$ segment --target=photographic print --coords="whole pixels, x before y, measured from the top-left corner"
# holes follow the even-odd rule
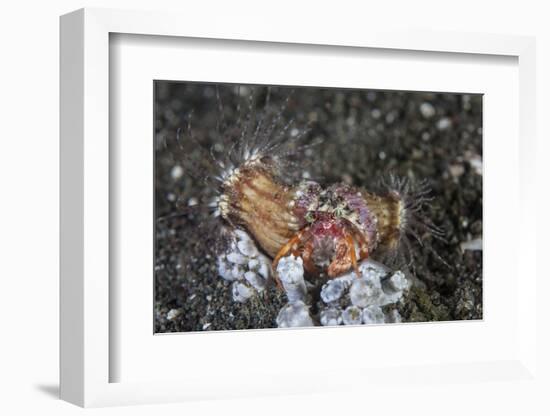
[[[475,94],[185,82],[155,80],[154,85],[154,175],[155,221],[154,320],[156,333],[198,331],[384,324],[482,319],[482,94]]]

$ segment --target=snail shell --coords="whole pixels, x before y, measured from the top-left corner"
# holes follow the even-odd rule
[[[381,246],[394,249],[398,244],[406,217],[403,212],[404,204],[398,194],[379,195],[342,184],[337,184],[325,189],[314,181],[303,181],[293,186],[283,184],[278,178],[269,157],[246,162],[229,175],[224,184],[219,203],[220,215],[232,224],[242,227],[250,232],[261,247],[270,256],[274,258],[279,251],[299,230],[315,221],[314,213],[325,213],[336,217],[340,217],[353,224],[364,240],[368,242],[368,253]]]

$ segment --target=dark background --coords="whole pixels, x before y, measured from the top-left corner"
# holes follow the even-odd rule
[[[327,184],[341,181],[368,189],[374,188],[382,175],[390,172],[417,180],[428,179],[435,197],[427,214],[432,221],[445,229],[447,243],[427,239],[429,249],[415,245],[415,284],[398,308],[405,322],[474,319],[482,319],[482,251],[461,250],[461,243],[482,236],[482,178],[480,167],[482,152],[482,96],[469,94],[329,89],[310,87],[278,88],[271,88],[271,104],[281,106],[292,90],[283,114],[285,119],[294,118],[293,128],[311,127],[304,141],[323,139],[323,143],[307,152],[304,162],[304,174]],[[207,84],[155,81],[155,202],[156,216],[165,220],[156,221],[155,296],[155,332],[274,327],[278,311],[286,302],[284,295],[271,291],[269,303],[257,299],[244,304],[233,303],[228,283],[216,275],[216,247],[219,229],[200,227],[213,222],[200,210],[192,211],[183,216],[168,217],[178,211],[178,207],[211,195],[212,191],[185,172],[186,164],[171,145],[178,129],[186,132],[190,113],[192,131],[196,141],[205,148],[213,147],[221,155],[228,148],[216,130],[220,115],[215,84]],[[264,109],[266,87],[218,85],[228,130],[246,116],[251,98],[253,113]],[[190,159],[200,160],[203,156],[199,146],[188,146]],[[166,319],[170,309],[175,317]],[[439,255],[448,265],[439,260]]]

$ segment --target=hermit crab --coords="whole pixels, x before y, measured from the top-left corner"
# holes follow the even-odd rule
[[[308,138],[308,127],[295,127],[295,121],[285,117],[291,95],[285,98],[279,106],[274,108],[270,101],[271,92],[267,88],[263,110],[257,112],[255,104],[258,99],[250,94],[247,105],[238,109],[239,116],[235,125],[227,125],[223,117],[224,105],[216,89],[218,113],[217,134],[225,143],[221,152],[200,145],[194,137],[190,120],[185,133],[179,130],[171,149],[175,157],[188,167],[188,171],[215,193],[204,203],[212,212],[212,216],[231,228],[239,228],[249,233],[264,253],[273,260],[273,272],[281,258],[291,255],[301,257],[307,274],[314,277],[322,275],[332,279],[353,270],[359,277],[358,262],[371,257],[387,262],[412,263],[411,246],[413,241],[422,245],[425,233],[440,239],[444,238],[444,232],[434,225],[423,212],[431,198],[427,181],[417,183],[391,174],[382,177],[376,190],[368,190],[345,183],[324,184],[303,176],[305,161],[312,162],[307,152],[319,143]],[[190,146],[201,148],[201,160],[190,156]],[[275,281],[280,285],[275,273]]]

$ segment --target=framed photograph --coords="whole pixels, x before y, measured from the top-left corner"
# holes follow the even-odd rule
[[[233,33],[229,24],[207,27],[193,22],[181,27],[181,16],[159,13],[83,9],[61,17],[61,398],[82,406],[148,403],[227,397],[328,392],[377,387],[398,377],[403,384],[462,380],[469,382],[535,379],[536,325],[526,317],[535,314],[534,229],[531,175],[534,168],[534,39],[518,36],[411,32],[405,36],[369,28],[360,34],[343,31],[328,37],[321,31],[301,32],[243,26],[245,35]]]

